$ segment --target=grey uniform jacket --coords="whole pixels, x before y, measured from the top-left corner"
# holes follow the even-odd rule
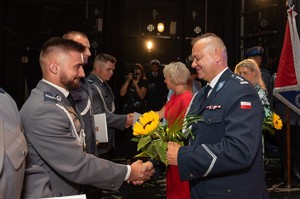
[[[122,184],[125,178],[127,171],[127,165],[116,164],[106,160],[98,158],[93,155],[85,153],[82,145],[78,140],[74,131],[74,127],[70,121],[65,110],[72,116],[77,131],[81,130],[82,120],[80,114],[76,113],[67,99],[60,91],[44,81],[40,81],[35,89],[33,89],[28,99],[20,110],[21,117],[24,127],[32,162],[41,166],[49,173],[51,186],[53,192],[55,196],[73,195],[79,193],[80,188],[80,184],[86,184],[95,186],[100,188],[117,190]]]
[[[41,167],[31,164],[29,156],[26,156],[28,150],[26,141],[21,128],[21,121],[17,107],[13,99],[0,88],[0,159],[0,198],[3,199],[7,198],[12,199],[17,199],[21,198],[21,191],[23,191],[22,198],[33,198],[48,197],[52,196],[51,192],[49,189],[49,177]]]
[[[25,159],[27,152],[27,146],[25,138],[21,130],[21,123],[19,115],[18,110],[15,103],[12,98],[1,90],[0,97],[0,104],[1,102],[0,111],[0,198],[20,198],[23,183],[25,168]]]
[[[91,84],[93,103],[94,113],[97,114],[102,113],[106,113],[107,123],[109,135],[109,141],[112,145],[114,148],[115,144],[115,131],[114,129],[124,130],[125,125],[127,120],[127,115],[123,114],[117,114],[113,113],[114,111],[114,95],[111,89],[106,82],[101,82],[94,74],[90,73],[90,74],[87,78],[90,84]],[[100,91],[101,93],[98,92]]]

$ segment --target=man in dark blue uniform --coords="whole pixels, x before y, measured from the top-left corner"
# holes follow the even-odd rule
[[[193,115],[199,115],[203,116],[203,121],[191,124],[193,136],[189,136],[187,146],[181,146],[173,142],[168,142],[168,147],[167,156],[169,165],[178,165],[181,180],[189,180],[190,184],[192,199],[210,198],[259,199],[269,198],[266,185],[264,172],[262,151],[261,134],[263,115],[263,109],[257,93],[252,85],[243,78],[232,73],[227,64],[227,50],[222,40],[216,34],[208,33],[196,38],[193,42],[193,47],[192,52],[193,60],[192,67],[196,68],[198,74],[198,78],[205,80],[211,88],[207,95],[205,95],[206,86],[196,94],[192,100],[188,114]]]

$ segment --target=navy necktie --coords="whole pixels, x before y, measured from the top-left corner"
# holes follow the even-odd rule
[[[71,94],[70,93],[67,97],[68,100],[73,107],[75,111],[75,102]]]
[[[209,91],[211,90],[211,86],[210,85],[206,85],[206,86],[203,93],[203,98],[201,99],[203,99],[201,103],[201,105],[204,103],[208,96]]]
[[[204,95],[204,99],[207,99],[209,91],[211,90],[211,86],[210,85],[206,85],[203,95]]]

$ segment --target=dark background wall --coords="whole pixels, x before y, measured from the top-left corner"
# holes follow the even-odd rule
[[[154,0],[26,0],[6,0],[0,2],[0,56],[1,60],[0,71],[0,82],[2,87],[13,96],[20,107],[41,76],[38,60],[39,50],[44,41],[52,36],[61,36],[66,32],[72,30],[78,30],[86,33],[89,37],[92,46],[91,51],[93,55],[86,69],[87,74],[90,70],[93,58],[97,53],[104,52],[109,53],[117,57],[117,68],[110,83],[117,96],[124,77],[133,63],[141,63],[148,70],[150,59],[157,58],[163,63],[168,63],[175,60],[185,61],[191,51],[190,43],[192,38],[207,32],[214,32],[223,39],[228,49],[229,57],[229,65],[232,69],[237,62],[243,58],[243,54],[246,49],[254,45],[262,45],[266,50],[265,64],[272,72],[276,71],[282,43],[286,20],[286,6],[284,1],[280,0]],[[163,21],[166,30],[158,35],[156,30],[149,32],[146,27],[150,24],[156,24]],[[176,35],[170,35],[170,21],[176,21]],[[154,46],[150,53],[146,48],[145,42],[150,39],[154,42]],[[103,19],[103,26],[98,26],[97,19]],[[198,26],[200,31],[197,35],[193,29]],[[157,14],[154,19],[153,15],[154,9]]]

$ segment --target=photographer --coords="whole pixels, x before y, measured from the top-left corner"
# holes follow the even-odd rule
[[[121,113],[126,114],[136,112],[142,114],[147,111],[147,103],[145,97],[147,92],[148,82],[145,77],[143,66],[139,64],[137,64],[132,67],[131,72],[127,75],[124,83],[120,90],[120,96],[125,98],[124,103],[124,107]],[[125,129],[125,133],[121,133],[123,137],[119,139],[123,143],[120,143],[121,147],[120,153],[125,156],[126,159],[131,159],[136,153],[136,143],[131,141],[133,137],[132,132],[132,128],[127,128],[129,129]]]
[[[123,110],[124,115],[125,114],[135,112],[137,112],[141,114],[147,111],[147,104],[145,100],[145,98],[147,91],[148,82],[145,77],[144,72],[143,66],[139,64],[135,64],[137,65],[134,65],[131,71],[127,76],[127,78],[124,83],[120,90],[120,95],[121,97],[125,97],[125,102]]]

